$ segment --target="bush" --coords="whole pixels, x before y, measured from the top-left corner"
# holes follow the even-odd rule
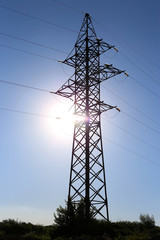
[[[147,214],[140,214],[140,221],[143,225],[144,224],[145,227],[150,228],[154,227],[155,225],[155,220],[153,214],[151,217]]]

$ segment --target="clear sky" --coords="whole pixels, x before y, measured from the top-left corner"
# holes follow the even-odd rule
[[[73,47],[84,16],[82,12],[88,12],[91,16],[98,37],[111,44],[115,44],[120,52],[110,51],[101,58],[101,64],[111,63],[116,67],[126,71],[130,76],[126,79],[125,74],[102,83],[101,92],[102,100],[111,105],[116,105],[121,109],[120,113],[113,111],[104,113],[102,117],[102,127],[110,220],[115,221],[123,220],[138,221],[140,213],[147,213],[155,217],[156,224],[160,225],[160,140],[160,113],[159,109],[160,97],[160,30],[159,26],[160,18],[160,0],[154,0],[114,0],[110,1],[106,0],[93,1],[89,0],[0,0],[0,109],[0,191],[0,220],[11,218],[23,221],[47,225],[53,223],[53,213],[59,205],[65,206],[64,200],[67,200],[72,142],[72,131],[69,126],[56,120],[56,116],[66,114],[71,105],[69,101],[45,92],[13,85],[1,81],[6,81],[35,87],[48,90],[55,91],[68,79],[72,72],[70,68],[59,63],[57,59],[64,60]],[[54,118],[18,113],[4,110],[5,109],[21,111],[49,116]],[[44,45],[53,49],[50,49],[36,44]]]

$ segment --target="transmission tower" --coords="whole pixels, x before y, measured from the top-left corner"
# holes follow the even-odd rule
[[[117,107],[104,103],[100,98],[100,83],[118,74],[122,73],[122,71],[110,65],[106,64],[103,66],[100,65],[100,55],[114,47],[105,42],[101,39],[97,38],[91,19],[90,15],[86,13],[75,45],[72,51],[66,59],[61,62],[74,68],[74,73],[60,88],[55,94],[71,99],[74,103],[74,114],[77,118],[74,128],[73,142],[71,163],[69,187],[68,199],[73,202],[75,206],[83,199],[85,206],[85,218],[89,220],[91,212],[93,217],[99,214],[102,218],[109,219],[105,173],[102,141],[101,124],[101,113]]]

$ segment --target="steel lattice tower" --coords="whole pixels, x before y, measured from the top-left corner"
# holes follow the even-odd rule
[[[56,92],[56,94],[70,99],[74,101],[74,114],[77,116],[83,117],[83,120],[77,120],[75,124],[74,129],[72,153],[70,174],[69,191],[68,197],[75,205],[82,200],[84,200],[85,206],[85,216],[88,220],[92,211],[93,217],[99,214],[108,221],[109,219],[105,174],[101,129],[101,113],[117,107],[103,103],[100,98],[100,83],[122,72],[122,71],[112,66],[107,64],[103,66],[100,65],[100,55],[114,47],[97,38],[91,19],[90,15],[86,13],[76,42],[74,48],[67,58],[62,63],[66,64],[74,68],[76,70],[70,79]]]

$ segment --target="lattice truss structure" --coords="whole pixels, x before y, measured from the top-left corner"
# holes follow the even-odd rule
[[[67,58],[62,63],[69,65],[75,69],[73,76],[56,92],[56,94],[73,100],[74,104],[74,113],[77,119],[75,123],[74,129],[72,153],[71,164],[69,188],[69,199],[76,204],[82,200],[84,200],[85,206],[85,215],[87,220],[92,213],[93,217],[99,214],[102,217],[109,220],[107,197],[104,163],[100,117],[102,112],[115,108],[116,107],[104,103],[100,98],[100,83],[114,76],[124,72],[110,65],[100,66],[100,55],[114,47],[97,38],[91,19],[90,15],[86,13],[76,42],[74,48]]]

